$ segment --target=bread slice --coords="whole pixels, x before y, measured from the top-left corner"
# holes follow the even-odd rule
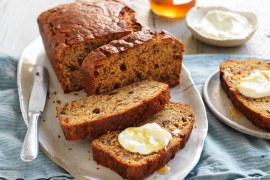
[[[252,70],[270,70],[270,64],[264,61],[260,60],[228,60],[221,63],[220,68],[220,76],[221,84],[223,88],[228,95],[234,105],[255,125],[260,128],[270,131],[270,97],[257,98],[253,98],[247,97],[241,94],[237,89],[237,85],[240,79],[249,75]]]
[[[87,94],[98,94],[123,86],[146,79],[160,81],[168,84],[172,87],[179,84],[180,73],[182,65],[182,61],[184,49],[183,44],[178,40],[164,31],[156,32],[145,28],[141,31],[132,33],[124,37],[119,40],[115,40],[95,50],[88,55],[83,62],[81,68],[85,81]]]
[[[168,103],[163,110],[152,117],[146,120],[145,122],[138,124],[138,126],[148,123],[156,123],[166,130],[172,134],[172,139],[166,148],[158,152],[147,155],[142,155],[137,153],[133,153],[126,150],[119,144],[118,140],[118,136],[121,131],[116,131],[110,132],[92,141],[91,145],[93,153],[93,158],[97,163],[107,167],[115,171],[124,178],[133,180],[138,179],[138,180],[143,179],[150,175],[155,171],[161,168],[172,159],[175,155],[175,153],[184,147],[191,133],[195,119],[194,120],[194,115],[189,105],[186,105],[178,103]],[[174,129],[180,129],[180,134],[175,133]],[[184,163],[183,161],[178,163]]]
[[[81,100],[66,103],[63,108],[57,108],[57,114],[64,133],[67,140],[71,140],[75,141],[95,138],[109,131],[125,128],[142,121],[160,111],[164,108],[164,105],[170,100],[169,88],[167,84],[153,81],[142,81],[110,92],[104,95],[93,95]]]
[[[80,70],[80,66],[87,54],[98,47],[107,43],[112,40],[118,39],[134,31],[137,31],[141,29],[141,25],[137,21],[135,17],[135,11],[123,3],[119,0],[94,0],[90,1],[79,1],[72,3],[58,6],[42,13],[38,18],[38,22],[40,33],[41,34],[46,52],[50,61],[53,66],[60,83],[64,91],[67,92],[78,90],[84,88],[84,82]]]

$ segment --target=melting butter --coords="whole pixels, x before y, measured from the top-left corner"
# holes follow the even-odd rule
[[[175,131],[171,132],[176,136],[178,136],[181,132],[181,130],[177,128],[173,130]]]
[[[162,149],[166,148],[169,142],[172,138],[171,134],[164,129],[160,127],[157,123],[149,123],[139,127],[131,127],[124,130],[119,134],[118,139],[118,140],[122,147],[131,152],[145,155],[160,151]]]
[[[235,106],[232,105],[230,106],[229,107],[230,114],[233,120],[239,120],[241,118],[242,114]]]
[[[270,70],[260,70],[262,71],[256,70],[252,70],[254,71],[251,71],[250,75],[244,78],[241,78],[238,85],[237,86],[238,91],[243,95],[247,97],[256,98],[260,98],[270,96]]]
[[[243,38],[247,36],[252,30],[252,25],[248,19],[244,16],[239,13],[232,12],[223,10],[209,10],[204,16],[201,20],[195,27],[201,34],[207,37],[212,38],[223,40],[228,39]]]
[[[165,175],[169,173],[170,171],[170,166],[168,164],[164,166],[158,170],[158,174],[159,173],[163,175]]]

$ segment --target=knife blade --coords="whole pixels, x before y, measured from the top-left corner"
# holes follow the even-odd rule
[[[49,83],[48,73],[47,69],[43,66],[34,66],[34,81],[30,97],[28,109],[28,127],[26,135],[23,143],[21,152],[20,156],[22,160],[28,162],[33,160],[37,157],[38,153],[38,123],[40,116],[42,113],[44,109],[46,101]]]

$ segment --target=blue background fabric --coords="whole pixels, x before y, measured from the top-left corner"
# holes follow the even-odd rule
[[[204,148],[199,162],[186,178],[191,180],[200,179],[218,179],[270,179],[270,141],[243,134],[229,127],[221,122],[206,108],[208,117],[209,127],[208,134],[206,138]],[[22,117],[19,104],[16,75],[17,69],[17,60],[7,55],[0,54],[0,179],[74,179],[67,172],[47,158],[41,150],[36,160],[29,163],[22,162],[19,156],[22,144],[26,131],[26,126]],[[203,83],[211,73],[215,72],[219,67],[220,62],[226,59],[231,59],[246,58],[245,56],[229,55],[216,55],[206,54],[204,55],[188,55],[184,57],[184,63],[189,70],[196,85],[200,92],[202,91]]]

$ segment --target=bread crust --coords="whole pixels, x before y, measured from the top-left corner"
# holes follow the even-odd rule
[[[168,163],[174,157],[176,152],[185,147],[185,145],[189,138],[190,137],[195,119],[194,120],[194,115],[191,110],[189,116],[193,118],[184,133],[178,136],[179,140],[174,143],[169,145],[165,151],[165,149],[153,154],[153,157],[145,163],[139,164],[124,163],[124,162],[118,159],[113,157],[110,152],[98,145],[95,141],[98,141],[98,139],[93,142],[92,142],[91,146],[93,154],[93,158],[97,163],[109,168],[115,171],[125,179],[135,180],[139,180],[143,179],[147,177]],[[187,108],[188,106],[184,105],[179,107]],[[187,111],[190,111],[189,105],[188,107]]]
[[[126,179],[135,180],[141,180],[149,176],[159,169],[166,165],[170,160],[174,158],[175,155],[179,150],[184,148],[186,143],[188,140],[192,131],[192,128],[190,128],[188,134],[185,135],[182,141],[178,144],[176,144],[169,149],[165,151],[161,151],[159,154],[159,158],[155,158],[150,162],[144,165],[136,166],[131,166],[128,164],[124,164],[118,161],[111,156],[105,151],[104,151],[98,146],[92,146],[93,158],[98,163],[115,171],[124,178]]]
[[[75,124],[71,124],[65,123],[65,119],[62,119],[60,114],[62,110],[60,107],[56,109],[58,117],[64,133],[66,140],[75,141],[80,141],[88,139],[93,139],[98,137],[108,131],[116,130],[125,128],[131,126],[135,123],[141,122],[146,118],[148,118],[152,116],[163,109],[165,105],[169,102],[170,96],[169,87],[168,87],[162,91],[154,97],[147,99],[142,102],[137,106],[131,109],[127,109],[123,112],[113,115],[105,117],[90,121],[85,121],[82,123]]]
[[[141,29],[141,25],[136,20],[135,15],[135,11],[130,8],[125,4],[118,0],[94,0],[92,1],[82,1],[58,6],[48,10],[40,14],[37,20],[46,52],[59,80],[64,92],[68,92],[84,88],[81,83],[76,89],[69,87],[69,77],[66,77],[63,71],[63,57],[65,54],[71,52],[75,48],[82,44],[89,43],[89,44],[94,43],[99,44],[104,41],[102,45],[109,40],[117,39],[130,33]],[[81,62],[85,57],[76,57]],[[123,16],[128,13],[129,19]],[[92,51],[93,49],[86,50],[83,51]],[[82,56],[86,56],[89,52],[87,54]]]
[[[141,30],[143,31],[138,31],[130,34],[118,40],[114,40],[107,44],[98,48],[90,53],[84,60],[81,66],[81,71],[83,75],[85,83],[85,90],[88,95],[97,94],[100,93],[96,91],[98,87],[98,82],[96,82],[94,74],[96,68],[104,62],[109,61],[111,57],[112,57],[125,52],[129,52],[138,47],[146,43],[151,42],[156,43],[154,42],[158,40],[163,41],[167,41],[173,43],[179,47],[177,54],[179,54],[177,57],[178,68],[170,74],[178,78],[169,78],[165,80],[160,79],[156,79],[149,74],[144,78],[150,80],[152,79],[169,84],[170,87],[173,87],[179,84],[180,80],[180,74],[182,66],[182,62],[184,50],[184,46],[183,43],[166,32],[164,31],[158,32],[151,30],[145,27]],[[134,79],[132,82],[136,82]],[[118,75],[121,76],[121,74]]]
[[[270,131],[270,114],[269,112],[269,116],[267,116],[263,115],[260,111],[252,109],[247,103],[247,98],[240,94],[238,90],[234,88],[230,85],[228,80],[226,80],[226,74],[224,66],[228,63],[241,63],[241,64],[246,66],[246,68],[249,68],[249,71],[253,69],[250,66],[258,62],[260,62],[260,69],[266,69],[270,70],[270,65],[267,63],[263,61],[255,60],[227,60],[222,63],[220,67],[220,79],[221,85],[224,90],[227,94],[228,96],[231,100],[234,106],[238,108],[254,125],[260,128],[265,130]],[[249,101],[253,101],[250,99],[249,97]],[[235,67],[237,67],[236,64]],[[269,111],[270,112],[270,108]]]

